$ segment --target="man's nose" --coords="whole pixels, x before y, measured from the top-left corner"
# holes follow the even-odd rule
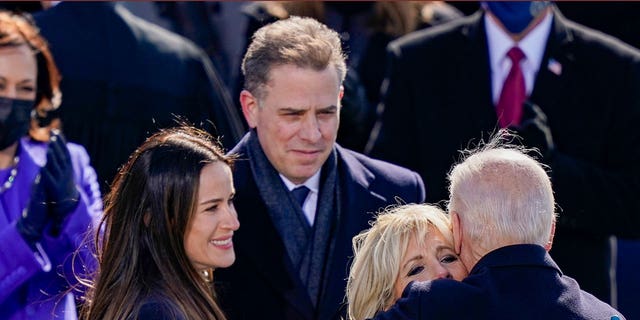
[[[299,134],[302,139],[309,141],[316,141],[321,138],[321,133],[319,123],[317,118],[313,115],[308,115],[303,121],[300,130]]]

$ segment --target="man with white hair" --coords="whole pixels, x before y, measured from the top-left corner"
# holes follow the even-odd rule
[[[550,179],[541,165],[523,151],[499,142],[510,137],[501,131],[490,143],[472,152],[465,160],[454,167],[449,175],[450,187],[450,198],[449,209],[453,224],[454,247],[456,252],[470,272],[469,276],[461,282],[446,279],[412,283],[406,288],[402,298],[388,311],[378,315],[377,319],[625,319],[619,312],[580,288],[575,280],[564,275],[547,252],[551,248],[555,227],[554,197]]]

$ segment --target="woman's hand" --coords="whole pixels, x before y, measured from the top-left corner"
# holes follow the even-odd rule
[[[75,184],[74,173],[70,155],[66,145],[66,141],[62,134],[56,130],[52,130],[50,141],[47,153],[47,163],[41,170],[42,183],[46,194],[46,198],[48,203],[49,213],[53,223],[52,233],[56,235],[66,218],[78,205],[80,196]]]

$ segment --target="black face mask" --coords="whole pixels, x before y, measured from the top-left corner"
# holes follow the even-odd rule
[[[31,111],[33,109],[35,102],[34,100],[23,100],[0,97],[0,151],[10,146],[23,136],[27,134],[29,126]]]

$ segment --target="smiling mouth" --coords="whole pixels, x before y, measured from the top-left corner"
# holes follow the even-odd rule
[[[210,242],[217,246],[227,246],[231,244],[232,240],[232,238],[227,238],[229,239],[221,240],[213,240]]]

